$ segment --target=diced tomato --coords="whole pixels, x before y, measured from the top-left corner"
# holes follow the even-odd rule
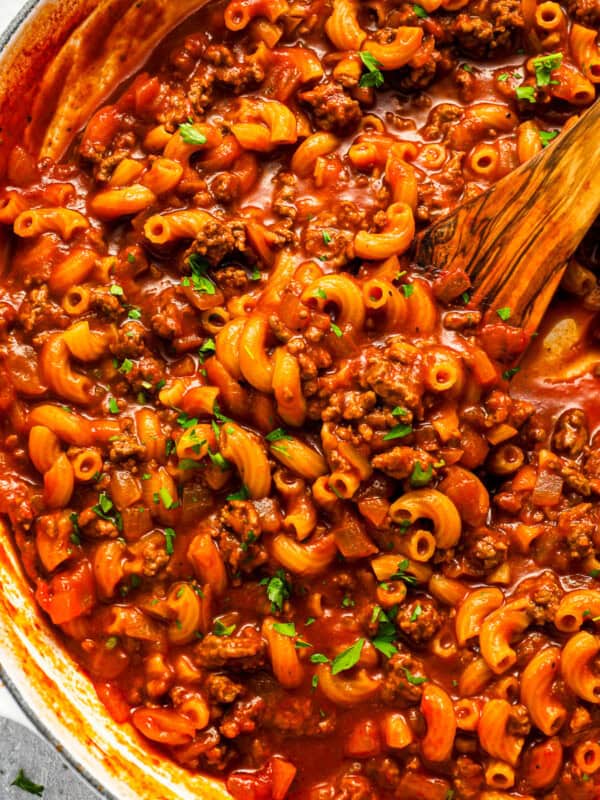
[[[130,708],[122,692],[118,686],[109,681],[94,684],[98,697],[103,704],[114,721],[121,724],[129,720]]]
[[[296,775],[297,769],[290,761],[280,757],[273,757],[270,762],[272,777],[272,800],[284,800]]]
[[[86,559],[80,562],[73,568],[55,575],[50,581],[39,580],[36,592],[36,599],[45,612],[49,614],[54,624],[62,624],[90,611],[93,607],[96,599],[95,586],[90,561]]]

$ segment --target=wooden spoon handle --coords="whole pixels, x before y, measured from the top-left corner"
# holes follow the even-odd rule
[[[419,266],[434,272],[461,268],[469,274],[473,285],[470,306],[488,309],[488,315],[498,308],[511,308],[510,323],[534,330],[559,282],[568,260],[600,211],[600,102],[596,102],[575,125],[559,137],[554,143],[482,194],[459,207],[448,217],[434,224],[418,238],[415,260]]]

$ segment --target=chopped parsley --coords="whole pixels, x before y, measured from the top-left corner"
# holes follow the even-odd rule
[[[415,622],[422,614],[422,608],[420,604],[417,604],[414,609],[410,617],[410,622]]]
[[[466,64],[466,63],[461,65],[461,69],[469,73],[473,73],[474,72],[473,68],[470,64]]]
[[[310,661],[315,664],[319,664],[328,663],[330,659],[322,653],[315,653],[310,656]]]
[[[531,86],[520,86],[515,89],[515,93],[518,100],[526,100],[531,103],[536,103],[536,95],[535,88]]]
[[[27,777],[22,769],[20,769],[17,776],[11,785],[31,794],[41,797],[44,791],[44,786],[40,784],[36,784]]]
[[[558,136],[558,131],[554,130],[550,131],[540,130],[539,133],[539,137],[543,147],[547,147],[550,142]]]
[[[164,529],[165,545],[165,550],[168,555],[173,555],[174,551],[174,541],[176,537],[176,533],[173,528],[168,527]]]
[[[179,125],[179,131],[182,139],[186,144],[195,145],[203,145],[207,143],[207,139],[205,135],[200,132],[193,124],[188,122]]]
[[[555,53],[537,57],[533,59],[533,65],[535,70],[536,82],[537,86],[542,87],[557,83],[551,80],[551,73],[562,64],[563,57],[562,53]]]
[[[511,309],[508,307],[502,307],[504,308],[497,309],[496,314],[497,313],[501,320],[506,321],[510,319],[511,315]]]
[[[142,316],[141,310],[135,307],[131,307],[128,311],[128,317],[131,319],[136,320],[140,320]]]
[[[178,416],[176,421],[182,428],[187,429],[194,427],[198,424],[198,418],[189,417],[186,413],[182,412]]]
[[[413,11],[417,17],[422,18],[420,19],[425,19],[429,17],[429,15],[425,9],[421,6],[417,4],[413,4]]]
[[[109,290],[111,295],[116,296],[122,296],[124,293],[123,288],[118,285],[114,284],[112,285],[111,285]]]
[[[409,413],[408,412],[405,408],[399,406],[395,406],[391,413],[392,413],[393,416],[405,416]]]
[[[352,668],[357,664],[360,658],[365,642],[365,638],[360,638],[350,647],[335,657],[332,662],[331,669],[332,676]]]
[[[285,573],[282,569],[278,569],[274,576],[268,578],[264,578],[260,581],[260,585],[266,586],[267,597],[271,603],[273,611],[282,611],[285,600],[289,598],[291,594],[291,587],[286,578]]]
[[[91,510],[99,517],[104,520],[112,522],[120,532],[123,527],[122,519],[120,513],[115,509],[112,501],[105,492],[100,492],[97,504],[93,506]]]
[[[432,465],[428,464],[425,470],[418,461],[416,463],[409,478],[410,483],[414,487],[422,487],[427,485],[431,480],[433,472]]]
[[[510,76],[509,77],[509,73],[505,72],[498,76],[498,81],[503,82],[507,81]]]
[[[515,366],[504,371],[502,375],[502,376],[505,380],[509,380],[516,374],[520,371],[520,367],[519,366]]]
[[[410,565],[409,559],[404,559],[398,563],[396,574],[395,572],[390,579],[393,580],[398,580],[402,581],[408,585],[412,585],[416,584],[416,577],[406,572]]]
[[[405,297],[406,298],[407,298],[411,297],[414,292],[414,286],[411,284],[402,284],[401,287],[403,293]]]
[[[412,433],[413,429],[411,425],[400,423],[387,432],[383,439],[385,441],[387,441],[405,437]]]
[[[309,626],[313,624],[316,620],[314,617],[308,617],[305,622],[305,626]]]
[[[330,328],[334,335],[339,338],[343,336],[343,333],[340,327],[334,323],[331,323]]]
[[[168,489],[164,486],[159,489],[159,495],[166,509],[169,510],[177,507],[177,502],[172,497]]]
[[[110,413],[114,414],[118,414],[119,412],[119,407],[117,401],[114,397],[110,397],[109,400],[109,409]]]
[[[389,658],[397,652],[397,648],[393,643],[397,636],[397,631],[395,626],[391,619],[397,613],[397,606],[393,606],[387,614],[380,606],[375,606],[372,617],[372,622],[378,622],[378,626],[376,634],[372,641],[373,646],[387,658]]]
[[[222,621],[216,620],[213,630],[213,634],[217,636],[223,637],[230,636],[234,632],[235,628],[235,623],[226,627]]]
[[[373,55],[368,51],[363,51],[359,53],[362,62],[367,71],[360,79],[359,86],[365,88],[380,88],[384,82],[384,78],[383,74],[379,68],[381,65]]]
[[[260,281],[262,276],[260,271],[258,268],[254,268],[250,275],[250,280],[253,281]]]
[[[323,241],[326,245],[330,244],[332,240],[331,236],[327,231],[323,231],[322,234]]]
[[[466,291],[461,294],[461,300],[462,300],[464,304],[468,304],[470,300],[470,294]]]
[[[195,253],[188,258],[188,263],[191,269],[191,278],[185,276],[182,280],[182,285],[187,287],[191,285],[196,292],[202,293],[210,295],[215,295],[216,291],[215,285],[210,278],[206,274],[209,267],[208,262],[197,254]]]
[[[208,354],[216,352],[216,345],[214,339],[209,338],[201,345],[198,352],[202,359]]]
[[[427,678],[422,676],[417,676],[411,673],[409,669],[405,667],[402,667],[404,672],[407,680],[410,684],[417,686],[421,685],[427,681]]]
[[[294,637],[296,634],[295,624],[292,622],[288,623],[273,623],[273,629],[280,634],[287,637]]]
[[[316,296],[317,296],[321,299],[325,300],[327,299],[327,295],[325,291],[321,288],[318,288],[315,292]]]
[[[347,608],[351,608],[355,606],[355,601],[350,597],[346,595],[342,600],[342,607]]]
[[[279,441],[285,439],[292,439],[291,435],[286,432],[283,428],[278,428],[273,430],[265,436],[266,441],[273,442]]]
[[[112,650],[116,648],[119,642],[119,641],[117,636],[111,636],[106,640],[105,644],[105,648],[109,650]]]
[[[129,358],[125,358],[121,364],[118,371],[124,374],[128,374],[133,368],[133,362]]]
[[[246,486],[243,484],[240,490],[237,492],[227,495],[227,501],[240,501],[247,500],[250,496],[249,492]]]
[[[212,464],[218,467],[222,471],[227,471],[229,468],[229,464],[220,452],[213,453],[209,447],[208,454]]]

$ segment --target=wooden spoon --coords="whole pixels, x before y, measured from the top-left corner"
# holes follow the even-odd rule
[[[484,320],[491,321],[497,309],[510,308],[510,324],[522,327],[528,334],[535,330],[561,279],[569,259],[600,212],[600,102],[596,102],[575,124],[548,147],[480,195],[468,201],[422,233],[417,241],[415,259],[417,265],[431,273],[463,269],[470,277],[472,285],[468,307],[484,310]]]

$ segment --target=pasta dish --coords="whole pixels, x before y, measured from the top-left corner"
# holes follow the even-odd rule
[[[594,102],[600,77],[598,0],[294,0],[217,0],[188,18],[157,44],[147,63],[77,126],[60,114],[11,148],[0,196],[0,512],[7,517],[38,604],[114,719],[185,768],[221,778],[235,800],[597,800],[600,794],[600,466],[594,314],[599,308],[597,228],[571,260],[539,336],[522,331],[505,306],[484,319],[463,264],[436,274],[418,269],[411,259],[416,235],[553,143]],[[567,365],[552,349],[563,346],[576,326]]]

